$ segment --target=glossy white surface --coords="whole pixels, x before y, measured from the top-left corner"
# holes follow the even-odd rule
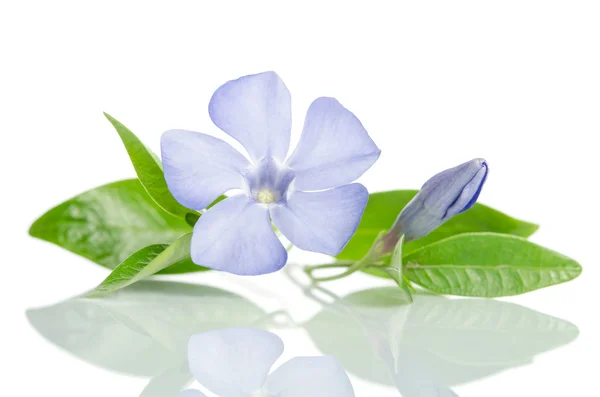
[[[136,338],[119,337],[123,320],[114,313],[126,314],[128,327],[149,334],[141,352],[157,343],[168,354],[187,338],[189,329],[203,328],[201,310],[220,316],[216,324],[230,325],[241,306],[207,303],[206,308],[188,296],[194,315],[186,315],[186,303],[169,304],[172,296],[141,311],[136,303],[103,308],[87,303],[80,307],[94,322],[59,313],[44,317],[36,328],[52,330],[49,339],[62,339],[71,349],[51,344],[29,322],[24,310],[54,304],[94,286],[107,275],[105,269],[27,235],[28,225],[47,209],[84,190],[135,175],[123,147],[101,111],[112,113],[158,153],[161,132],[181,127],[223,136],[208,118],[207,104],[215,88],[229,79],[266,70],[276,70],[291,91],[293,111],[292,145],[297,141],[307,107],[317,96],[333,96],[357,115],[383,152],[379,162],[359,180],[372,191],[418,187],[432,174],[474,157],[485,157],[492,170],[479,200],[510,215],[542,224],[532,240],[576,259],[583,265],[583,274],[573,282],[524,295],[495,301],[465,300],[363,312],[369,333],[347,340],[332,330],[342,319],[322,331],[308,330],[324,307],[308,297],[282,273],[246,279],[217,273],[172,277],[168,279],[213,286],[242,295],[243,304],[265,313],[284,310],[298,327],[276,328],[286,347],[279,364],[295,356],[324,354],[318,335],[341,352],[357,396],[398,396],[398,388],[379,378],[391,366],[378,367],[369,340],[384,340],[394,369],[445,394],[448,384],[460,397],[597,395],[597,358],[600,353],[598,307],[600,269],[597,265],[598,184],[597,141],[600,101],[600,5],[595,1],[522,1],[340,2],[302,2],[290,5],[283,2],[107,1],[100,3],[61,1],[4,2],[0,7],[0,129],[2,136],[1,236],[3,257],[1,360],[5,375],[1,391],[6,395],[137,396],[161,370],[153,365],[169,361],[135,354]],[[338,296],[390,283],[361,274],[325,285]],[[317,263],[322,257],[296,251],[289,259],[297,263]]]

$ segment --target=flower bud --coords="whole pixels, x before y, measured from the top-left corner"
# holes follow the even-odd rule
[[[488,167],[485,159],[475,159],[444,171],[435,175],[424,184],[419,192],[406,206],[399,215],[391,229],[383,239],[383,252],[391,251],[402,234],[407,242],[423,237],[441,225],[452,217],[469,209],[474,205],[480,193],[488,173]]]

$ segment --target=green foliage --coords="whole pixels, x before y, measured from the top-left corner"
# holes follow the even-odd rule
[[[55,244],[110,269],[114,268],[135,252],[147,246],[157,244],[170,244],[183,235],[191,232],[191,228],[184,220],[171,215],[162,210],[149,196],[138,180],[132,179],[108,184],[85,192],[51,209],[32,224],[29,233],[33,236]]]
[[[556,252],[542,247],[520,237],[494,233],[467,233],[441,240],[404,256],[404,264],[405,274],[411,281],[437,293],[465,296],[494,297],[516,295],[572,280],[581,274],[581,267],[576,261]]]
[[[337,279],[359,269],[377,276],[391,278],[398,284],[404,300],[412,301],[410,280],[428,289],[439,293],[467,296],[491,297],[515,295],[571,280],[581,273],[581,266],[571,259],[525,240],[538,229],[538,225],[518,220],[479,203],[464,213],[456,216],[423,238],[403,244],[404,237],[397,245],[393,253],[376,261],[362,260],[380,235],[390,229],[398,215],[416,194],[415,190],[399,190],[372,194],[357,231],[337,258],[340,262],[312,268],[348,267],[347,271],[340,275],[313,280]],[[107,184],[83,193],[53,208],[34,222],[29,231],[32,236],[45,240],[114,270],[89,296],[105,294],[123,288],[155,274],[173,274],[208,270],[191,262],[190,255],[192,230],[202,214],[180,205],[168,190],[160,160],[127,128],[109,115],[105,114],[120,135],[139,178]],[[226,198],[222,195],[209,208]]]
[[[140,181],[152,199],[163,209],[170,214],[184,218],[189,213],[193,211],[179,204],[169,191],[164,175],[161,162],[155,154],[142,143],[140,139],[121,123],[106,113],[103,113],[111,123],[118,133],[128,153],[137,175]]]
[[[90,297],[96,296],[112,292],[130,285],[136,282],[144,279],[170,266],[190,262],[190,250],[192,233],[185,235],[177,240],[171,245],[158,244],[146,247],[134,253],[122,263],[114,269],[108,277],[97,287],[86,296]]]
[[[391,257],[390,263],[389,267],[382,268],[376,269],[383,271],[391,278],[395,281],[407,300],[407,301],[412,302],[412,296],[409,285],[404,277],[403,262],[403,256],[404,234],[400,239],[396,245]]]

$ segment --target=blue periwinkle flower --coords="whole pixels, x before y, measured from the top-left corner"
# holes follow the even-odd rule
[[[390,231],[383,239],[385,246],[384,251],[391,250],[402,234],[406,236],[405,241],[415,240],[428,234],[452,217],[469,209],[475,204],[487,177],[488,171],[488,165],[484,159],[475,159],[444,171],[435,175],[424,184],[419,192],[406,206],[399,215]]]
[[[291,96],[282,80],[273,72],[266,72],[229,81],[215,91],[209,105],[210,118],[219,128],[237,140],[248,152],[249,160],[224,141],[204,134],[183,130],[171,130],[164,133],[161,142],[165,177],[170,191],[179,202],[191,209],[202,210],[223,193],[236,189],[242,192],[220,202],[201,216],[194,228],[190,257],[196,264],[241,275],[258,275],[279,270],[287,262],[287,252],[274,232],[271,221],[284,236],[299,248],[331,255],[339,253],[356,230],[368,199],[368,193],[364,185],[350,184],[372,166],[380,155],[380,151],[357,118],[335,99],[323,97],[317,99],[309,106],[299,144],[288,158],[291,127]]]

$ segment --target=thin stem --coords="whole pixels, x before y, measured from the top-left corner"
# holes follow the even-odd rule
[[[385,231],[381,231],[366,255],[360,260],[348,265],[348,262],[338,262],[331,264],[315,266],[310,266],[305,268],[305,271],[310,278],[315,282],[331,281],[343,278],[361,269],[366,266],[377,266],[376,262],[386,254],[383,252],[383,237],[386,233]],[[339,274],[331,276],[321,277],[314,277],[313,274],[314,270],[329,268],[339,268],[342,267],[347,267],[347,270]]]
[[[311,273],[316,270],[321,269],[333,268],[348,267],[349,267],[356,262],[353,261],[338,261],[333,263],[327,264],[317,265],[307,266],[304,268],[305,272],[310,273]]]
[[[347,276],[359,270],[363,267],[373,262],[374,257],[369,253],[362,259],[356,262],[351,262],[350,266],[346,260],[346,264],[337,262],[337,263],[315,266],[305,268],[305,270],[308,275],[314,282],[331,281],[339,279]],[[311,274],[316,270],[328,268],[339,268],[342,267],[347,267],[347,270],[339,274],[331,276],[323,277],[315,277]]]

